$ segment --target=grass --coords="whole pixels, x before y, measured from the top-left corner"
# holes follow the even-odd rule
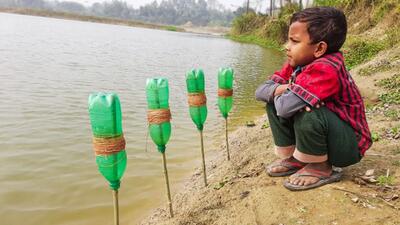
[[[395,126],[397,127],[393,127],[390,129],[390,133],[394,135],[393,136],[400,134],[400,127]]]
[[[339,7],[343,7],[351,3],[351,0],[315,0],[315,4],[318,6],[324,6]]]
[[[376,40],[365,40],[365,39],[354,36],[349,36],[344,46],[346,62],[348,69],[350,69],[357,65],[358,65],[370,59],[380,52],[381,50],[385,49],[385,45],[384,41]]]
[[[400,88],[400,73],[395,73],[391,78],[387,78],[379,81],[378,84],[378,86],[380,86],[386,89],[391,90],[395,90]]]
[[[178,31],[178,28],[174,26],[167,26],[166,25],[165,30],[170,31],[174,31],[174,32]]]
[[[382,175],[377,178],[378,184],[378,185],[383,186],[387,186],[385,185],[392,186],[393,186],[395,182],[395,178],[392,176],[386,176]]]
[[[382,94],[379,95],[379,99],[382,103],[393,104],[400,104],[400,93],[398,89],[396,92],[390,92]]]
[[[393,65],[391,65],[389,61],[385,60],[380,63],[381,64],[375,65],[371,65],[367,67],[360,69],[359,74],[361,76],[369,76],[375,74],[379,72],[382,72],[390,70],[392,67],[393,69]]]
[[[391,120],[395,120],[399,119],[399,112],[397,110],[393,109],[389,109],[389,110],[384,111],[384,114],[387,118],[388,116]]]
[[[374,131],[371,132],[371,137],[373,142],[378,142],[380,140],[380,136],[379,133],[378,133]]]
[[[384,114],[387,118],[388,116],[391,120],[395,120],[399,119],[399,112],[395,109],[389,109],[385,111],[384,110]]]
[[[243,43],[249,43],[256,44],[263,47],[268,48],[273,48],[280,49],[281,47],[281,45],[276,41],[269,39],[260,37],[256,35],[252,34],[243,34],[241,35],[227,35],[226,37],[230,38],[229,39]]]
[[[393,104],[400,104],[400,73],[396,73],[392,77],[384,79],[378,82],[378,86],[380,86],[384,88],[387,92],[379,95],[379,99],[382,103]]]

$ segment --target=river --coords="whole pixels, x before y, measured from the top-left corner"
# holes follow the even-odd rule
[[[160,76],[168,78],[170,87],[170,104],[172,116],[172,135],[167,147],[168,168],[173,195],[184,181],[201,163],[198,133],[189,116],[184,75],[190,68],[203,68],[206,78],[206,92],[208,99],[208,116],[205,128],[206,157],[212,157],[224,135],[224,121],[220,115],[216,104],[217,86],[217,72],[219,67],[230,66],[235,70],[234,107],[229,117],[230,131],[263,113],[263,105],[254,100],[254,89],[283,63],[283,56],[279,51],[264,49],[253,45],[237,43],[220,37],[75,21],[0,13],[0,166],[0,211],[1,225],[62,225],[113,224],[112,195],[104,178],[98,173],[91,144],[92,135],[88,115],[87,103],[89,94],[98,91],[110,91],[118,93],[121,101],[124,133],[127,143],[128,166],[121,184],[120,195],[120,224],[136,224],[153,208],[166,203],[166,198],[161,156],[147,136],[145,82],[147,78]]]

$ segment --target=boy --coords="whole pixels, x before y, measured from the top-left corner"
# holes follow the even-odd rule
[[[280,71],[274,73],[270,79],[256,90],[256,99],[267,102],[267,113],[275,144],[275,152],[281,159],[267,167],[267,173],[271,176],[282,176],[291,175],[283,185],[290,190],[305,190],[341,180],[341,172],[332,170],[332,166],[345,167],[359,162],[366,151],[372,144],[370,133],[366,119],[364,105],[358,89],[345,67],[343,56],[339,50],[345,41],[347,30],[347,24],[345,16],[341,11],[331,7],[314,7],[295,13],[291,18],[286,48],[287,62]]]

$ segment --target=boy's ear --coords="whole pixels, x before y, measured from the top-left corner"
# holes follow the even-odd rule
[[[318,58],[322,56],[326,53],[328,46],[326,42],[322,41],[320,41],[320,42],[316,44],[316,48],[314,52],[314,57],[317,58]]]

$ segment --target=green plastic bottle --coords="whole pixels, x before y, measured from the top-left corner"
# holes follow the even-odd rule
[[[97,138],[113,138],[121,136],[123,134],[122,129],[122,120],[120,102],[116,93],[105,93],[101,92],[99,93],[90,94],[88,103],[89,107],[89,113],[93,136]],[[111,189],[118,190],[120,186],[120,180],[125,172],[127,161],[126,151],[124,149],[116,153],[108,155],[96,155],[96,162],[98,166],[98,169],[102,175],[106,178],[109,183]]]
[[[218,85],[219,89],[231,90],[233,89],[233,85],[234,73],[232,68],[220,68],[218,74]],[[231,96],[227,97],[223,97],[219,96],[218,99],[218,103],[219,109],[225,119],[228,117],[228,114],[232,108],[233,101],[233,97]]]
[[[204,95],[205,91],[205,83],[204,74],[202,70],[200,69],[197,70],[193,69],[188,72],[187,73],[186,78],[187,90],[189,94],[203,93]],[[207,108],[206,104],[201,106],[189,106],[189,110],[192,121],[194,122],[198,130],[203,130],[204,124],[206,120],[207,116]]]
[[[146,93],[148,105],[148,110],[165,109],[169,109],[169,93],[168,80],[165,78],[148,78],[146,84]],[[149,129],[150,135],[153,141],[157,146],[159,151],[164,154],[166,146],[168,142],[171,135],[171,122],[164,122],[160,124],[149,124]]]

